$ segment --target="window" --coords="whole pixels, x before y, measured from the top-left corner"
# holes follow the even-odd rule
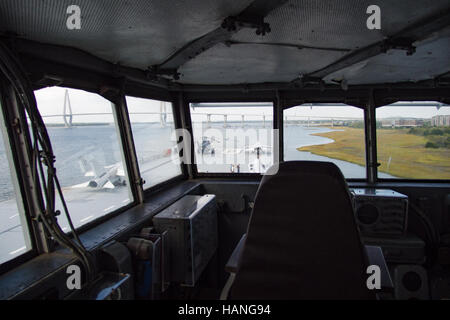
[[[116,124],[113,105],[107,100],[96,94],[80,90],[52,87],[39,90],[35,92],[39,110],[46,125],[52,144],[56,160],[55,164],[58,176],[69,211],[72,220],[76,228],[118,209],[132,202],[133,198],[131,192],[118,129]],[[58,217],[61,226],[64,231],[70,231],[64,213]],[[56,207],[63,212],[59,199]]]
[[[193,129],[194,149],[198,173],[264,173],[274,162],[274,155],[278,154],[273,148],[273,103],[191,103],[190,108]]]
[[[175,127],[172,104],[168,102],[160,101],[131,97],[126,97],[137,157],[141,176],[145,180],[144,188],[148,188],[168,180],[181,174],[181,167],[179,161],[174,157],[177,153],[177,144],[174,131]]]
[[[376,112],[377,126],[377,160],[381,164],[378,170],[378,177],[382,178],[425,179],[450,179],[450,107],[436,102],[400,102],[389,106],[378,108]]]
[[[341,170],[346,178],[366,178],[364,112],[362,109],[356,107],[341,105],[337,106],[313,105],[301,105],[285,110],[283,115],[284,127],[284,161],[298,160],[319,161],[326,161],[335,163]]]
[[[10,147],[6,130],[1,112],[0,113],[0,166],[2,174],[0,176],[0,217],[1,221],[0,228],[0,264],[10,260],[29,251],[32,247],[30,240],[29,233],[20,194]]]

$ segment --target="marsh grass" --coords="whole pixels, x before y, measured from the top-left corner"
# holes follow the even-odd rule
[[[428,141],[426,137],[408,133],[408,129],[379,129],[377,132],[377,146],[378,162],[381,164],[378,170],[400,178],[421,179],[450,179],[450,149],[444,148],[426,148],[425,146]],[[300,151],[307,151],[315,154],[345,161],[365,166],[365,152],[364,129],[341,127],[343,128],[332,128],[340,130],[326,133],[319,133],[315,135],[332,139],[334,142],[329,144],[303,147],[297,149]]]

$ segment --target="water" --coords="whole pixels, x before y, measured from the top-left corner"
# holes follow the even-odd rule
[[[98,125],[94,126],[83,126],[70,128],[58,127],[49,127],[48,130],[56,157],[57,174],[64,188],[88,181],[85,175],[86,165],[100,173],[106,166],[110,166],[122,161],[122,157],[117,139],[117,133],[114,125]],[[331,161],[338,165],[346,178],[364,178],[366,174],[365,167],[344,161],[332,159],[297,150],[298,147],[331,143],[332,139],[311,135],[317,133],[329,132],[333,129],[317,127],[310,128],[294,125],[289,125],[284,128],[285,160],[306,160]],[[171,129],[167,127],[163,128],[158,124],[133,124],[133,132],[135,143],[140,155],[140,161],[150,160],[155,155],[160,155],[175,144],[169,140],[171,136]],[[10,199],[15,195],[11,183],[8,164],[3,144],[0,144],[0,169],[3,174],[0,177],[0,202]],[[224,130],[222,125],[212,125],[215,129]],[[255,128],[262,128],[262,124],[253,126]],[[380,172],[380,176],[388,177],[390,176]],[[228,173],[229,166],[225,165]],[[194,138],[201,138],[197,134]]]
[[[284,157],[286,161],[298,160],[319,161],[329,161],[334,163],[339,167],[346,178],[366,178],[366,167],[345,161],[330,158],[303,151],[298,151],[297,148],[315,145],[321,145],[330,143],[334,140],[327,138],[313,135],[313,134],[330,132],[335,130],[323,127],[306,127],[294,125],[295,126],[284,126],[284,137],[285,145],[284,149],[285,153]]]

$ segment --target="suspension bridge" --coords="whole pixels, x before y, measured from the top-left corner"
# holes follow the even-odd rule
[[[78,117],[95,116],[112,116],[114,113],[102,112],[78,113],[73,114],[69,93],[69,92],[66,88],[64,99],[63,110],[63,114],[54,114],[44,115],[41,117],[45,119],[50,118],[62,118],[65,128],[70,128],[74,126],[74,118]],[[128,113],[131,115],[157,115],[160,123],[162,127],[167,126],[167,119],[169,113],[167,103],[161,100],[160,105],[160,112],[138,112]]]
[[[254,121],[262,122],[263,127],[272,126],[272,113],[234,113],[214,112],[198,112],[198,109],[207,108],[221,108],[220,112],[227,107],[238,107],[248,109],[254,107],[268,107],[273,108],[272,103],[233,103],[229,104],[221,103],[194,103],[190,105],[192,106],[191,117],[193,122],[203,122],[209,127],[214,123],[223,123],[223,127],[228,127],[231,122],[235,123],[240,121],[242,128],[250,121]],[[330,117],[323,116],[293,115],[283,115],[284,125],[320,126],[335,127],[333,126],[347,125],[351,123],[363,121],[363,118],[351,117],[340,117],[336,116]],[[62,114],[57,114],[43,115],[42,118],[61,118],[65,127],[70,128],[77,124],[73,120],[80,117],[93,116],[110,116],[114,114],[105,112],[77,113],[73,113],[72,106],[68,90],[66,90],[64,97],[63,110]],[[171,107],[165,101],[160,101],[159,112],[130,112],[129,115],[134,116],[156,115],[158,120],[151,122],[159,122],[162,127],[167,126],[168,119],[168,115],[172,113]],[[304,104],[303,107],[332,106],[347,106],[342,104],[333,104],[323,103],[321,104]]]

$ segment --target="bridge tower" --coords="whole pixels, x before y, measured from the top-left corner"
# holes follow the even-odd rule
[[[167,107],[166,102],[162,101],[160,103],[160,123],[162,127],[166,127],[167,121]]]
[[[63,111],[63,120],[66,128],[71,128],[72,126],[73,120],[73,116],[70,99],[68,89],[66,89],[65,92],[64,102]]]

